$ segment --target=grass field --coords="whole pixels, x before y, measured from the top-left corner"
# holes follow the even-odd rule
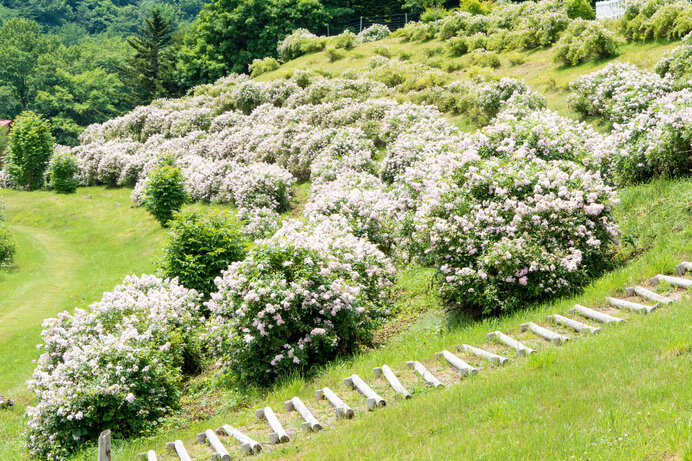
[[[219,389],[207,373],[188,384],[183,409],[171,417],[156,434],[123,442],[114,430],[113,460],[131,460],[148,448],[164,455],[164,443],[180,437],[198,459],[209,459],[209,449],[194,442],[196,432],[226,424],[241,427],[268,447],[268,428],[254,417],[254,408],[271,405],[294,437],[291,444],[268,450],[257,459],[639,459],[692,460],[692,305],[689,300],[645,317],[635,317],[592,338],[579,339],[560,348],[536,341],[540,353],[528,359],[516,360],[502,369],[487,367],[478,376],[443,390],[430,390],[419,384],[405,367],[406,360],[423,360],[449,383],[459,381],[432,360],[434,353],[461,343],[485,345],[487,333],[498,329],[517,336],[520,322],[541,322],[548,313],[565,313],[573,304],[602,305],[606,295],[622,294],[622,288],[661,272],[670,272],[679,260],[692,258],[692,180],[660,181],[620,190],[617,214],[623,234],[618,267],[574,297],[524,309],[506,317],[476,321],[451,316],[442,309],[430,284],[431,270],[414,266],[401,272],[398,282],[398,319],[379,335],[381,345],[356,357],[332,363],[313,378],[291,377],[267,391]],[[21,438],[25,420],[23,414],[30,397],[23,382],[31,376],[42,319],[97,300],[130,273],[150,272],[165,234],[143,210],[130,208],[129,190],[90,188],[68,197],[42,192],[0,191],[8,206],[8,221],[21,245],[14,269],[0,271],[0,393],[19,400],[16,408],[0,411],[0,460],[27,460]],[[518,76],[547,96],[550,107],[566,115],[567,84],[577,76],[606,64],[591,63],[568,70],[550,63],[550,49],[522,53],[524,64],[513,66],[505,55],[497,75]],[[355,372],[370,382],[374,365],[390,364],[412,389],[413,400],[394,403],[393,394],[380,381],[374,386],[388,400],[388,407],[368,414],[360,397],[344,388],[342,379]],[[352,49],[344,60],[330,63],[324,52],[303,56],[260,79],[278,78],[293,69],[308,67],[337,74],[346,69],[362,67],[374,53],[374,43]],[[297,434],[298,416],[283,412],[283,402],[297,394],[331,427],[318,434]],[[326,404],[314,404],[314,390],[328,385],[359,412],[353,422],[335,421]],[[649,68],[673,43],[625,46],[622,59]],[[408,43],[392,38],[385,43],[396,53],[407,52],[413,62],[426,62],[426,48],[440,46],[440,42]],[[95,449],[90,447],[75,455],[74,460],[95,460]],[[298,195],[304,199],[309,193],[309,184],[302,184]],[[465,70],[452,73],[453,78],[466,78]],[[169,453],[158,459],[174,459]]]

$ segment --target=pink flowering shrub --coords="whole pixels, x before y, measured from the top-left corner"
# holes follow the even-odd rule
[[[239,382],[266,385],[278,377],[298,371],[305,372],[370,342],[373,328],[387,314],[388,294],[393,283],[394,269],[390,262],[374,245],[352,235],[343,220],[327,220],[314,226],[297,221],[287,221],[279,232],[253,249],[246,260],[232,264],[216,282],[218,290],[207,304],[211,314],[207,342],[213,345],[227,375],[239,378]]]
[[[674,49],[666,53],[656,65],[654,71],[661,77],[669,76],[673,78],[683,80],[692,76],[692,32],[682,40],[683,43]],[[692,23],[692,18],[689,19]]]
[[[103,429],[117,427],[120,436],[134,435],[147,430],[179,403],[183,373],[193,368],[200,353],[199,331],[204,322],[199,313],[200,296],[194,291],[184,288],[175,280],[165,280],[145,275],[141,277],[128,276],[123,283],[86,310],[77,309],[73,315],[65,312],[43,323],[41,354],[29,385],[36,398],[35,405],[28,408],[28,446],[32,456],[53,460],[67,459],[70,453],[87,442],[95,440]]]
[[[641,70],[633,64],[614,62],[600,70],[580,77],[570,85],[572,92],[568,99],[569,106],[584,116],[601,116],[613,122],[622,123],[627,121],[648,108],[653,101],[673,91],[673,83],[671,79],[660,77],[653,73]]]
[[[607,267],[609,250],[618,233],[611,208],[615,200],[614,191],[603,184],[598,173],[589,172],[573,162],[523,158],[494,159],[462,162],[444,172],[440,181],[429,185],[420,200],[421,205],[416,212],[414,239],[423,242],[423,255],[435,264],[443,298],[451,305],[478,314],[495,314],[516,309],[528,304],[571,292],[582,286]]]
[[[632,183],[647,180],[654,177],[670,177],[689,176],[692,172],[692,100],[692,90],[687,89],[673,93],[654,102],[649,109],[634,118],[628,124],[616,126],[612,136],[618,150],[618,154],[615,159],[615,166],[619,181],[623,183]]]
[[[520,117],[503,112],[488,126],[478,131],[475,137],[476,148],[482,157],[495,157],[502,158],[509,157],[533,159],[537,158],[545,160],[566,160],[578,163],[590,170],[600,171],[605,181],[612,183],[612,153],[614,149],[605,138],[590,126],[561,116],[555,112],[545,109],[540,111],[532,111]]]

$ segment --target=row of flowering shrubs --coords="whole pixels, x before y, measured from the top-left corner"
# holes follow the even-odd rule
[[[649,40],[654,39],[658,40],[663,39],[673,40],[681,38],[692,32],[692,3],[688,0],[635,0],[627,2],[626,10],[620,21],[620,31],[629,41]]]
[[[303,55],[323,50],[326,48],[338,48],[350,49],[358,44],[378,41],[386,38],[391,34],[389,29],[386,25],[374,24],[362,30],[358,35],[347,30],[340,34],[332,37],[318,36],[305,29],[297,29],[278,43],[277,50],[278,57],[284,61],[292,60]]]

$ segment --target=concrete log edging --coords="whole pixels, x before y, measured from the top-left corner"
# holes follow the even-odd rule
[[[356,374],[354,374],[349,377],[344,379],[344,384],[349,387],[354,389],[366,397],[366,404],[369,410],[373,410],[378,407],[382,407],[386,406],[385,400],[380,396],[366,383]]]
[[[270,440],[271,444],[276,444],[289,442],[290,439],[283,427],[276,417],[272,409],[268,406],[261,409],[256,410],[256,415],[258,419],[267,421],[272,431],[270,434]]]

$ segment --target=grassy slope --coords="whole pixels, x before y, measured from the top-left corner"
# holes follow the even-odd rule
[[[690,303],[637,320],[587,341],[578,341],[557,351],[541,343],[542,353],[442,391],[431,391],[413,383],[414,400],[371,414],[361,413],[354,422],[336,422],[337,429],[306,437],[295,433],[295,441],[266,453],[261,457],[323,459],[352,457],[361,458],[498,458],[575,458],[690,457],[690,388],[674,385],[690,381]],[[197,431],[227,423],[244,428],[261,442],[268,443],[268,429],[256,420],[251,409],[269,403],[290,432],[299,424],[297,416],[284,414],[281,402],[298,394],[323,420],[334,423],[325,405],[314,405],[314,389],[328,385],[357,410],[363,408],[361,398],[344,390],[341,379],[354,372],[369,380],[374,366],[388,363],[410,383],[412,375],[403,368],[407,359],[429,360],[435,352],[462,342],[484,345],[486,332],[497,329],[515,334],[520,321],[540,321],[547,313],[564,312],[576,302],[594,306],[626,285],[661,271],[670,271],[679,259],[692,257],[692,181],[662,181],[621,191],[621,227],[637,243],[625,251],[637,258],[593,284],[577,297],[541,306],[527,306],[527,310],[506,318],[451,325],[429,287],[430,270],[413,267],[401,274],[399,303],[407,314],[401,322],[420,314],[414,324],[386,345],[353,359],[332,364],[311,381],[296,377],[276,386],[268,395],[207,391],[210,382],[200,379],[191,386],[184,412],[173,418],[155,435],[131,441],[114,440],[114,459],[131,459],[147,448],[163,454],[163,443],[180,437],[199,459],[208,459],[209,450],[192,442]],[[86,300],[93,301],[130,271],[144,270],[159,245],[160,234],[144,215],[134,215],[103,228],[112,217],[99,213],[94,234],[102,235],[104,247],[95,242],[81,254],[99,249],[119,260],[108,262],[123,269],[89,284],[81,300],[77,297],[85,285],[62,292],[61,307],[37,313],[32,324],[36,334],[41,318]],[[55,268],[60,269],[60,283],[98,279],[98,271],[88,270],[82,256],[72,256],[82,269],[65,271],[67,266],[46,264],[54,252],[67,258],[84,227],[61,246],[57,240],[37,241],[47,232],[54,237],[60,227],[55,223],[36,229],[37,220],[26,216],[16,220],[16,209],[33,207],[48,195],[5,192],[8,203],[17,197],[27,201],[11,206],[10,218],[22,242],[28,243],[20,257],[20,270],[9,276],[0,275],[0,292],[12,293],[31,282],[30,270],[49,283],[35,283],[44,290],[55,284]],[[549,49],[523,53],[526,63],[512,67],[505,55],[497,74],[519,76],[548,97],[550,107],[566,115],[566,83],[606,63],[588,64],[571,69],[556,68],[550,61]],[[303,57],[260,79],[278,78],[296,68],[311,68],[336,73],[364,66],[374,53],[374,43],[353,49],[345,59],[331,64],[323,52]],[[621,59],[649,68],[672,44],[628,45]],[[395,52],[405,50],[414,62],[426,62],[425,50],[440,43],[404,43],[392,38],[385,43]],[[18,437],[22,421],[15,409],[9,416],[0,414],[0,441]],[[141,237],[114,241],[110,237],[144,219],[146,231]],[[0,459],[25,459],[18,442],[0,445]],[[63,205],[43,204],[43,220],[58,214],[51,207],[67,213],[83,209],[67,201]],[[80,204],[85,193],[102,194],[97,201],[109,203],[112,197],[127,205],[126,191],[81,192]],[[18,356],[25,371],[8,373],[19,387],[32,366]],[[26,360],[31,357],[34,339],[21,345]],[[89,448],[74,458],[88,461],[96,455]],[[393,394],[380,385],[376,387],[391,404]],[[33,225],[30,238],[19,226]],[[4,298],[0,298],[0,315],[4,315]],[[466,72],[458,71],[452,77],[465,78]],[[124,248],[133,248],[129,254],[119,254]],[[25,289],[32,297],[37,290]]]
[[[62,196],[45,192],[22,192],[2,190],[0,194],[6,202],[8,222],[20,243],[15,268],[0,270],[0,394],[18,400],[18,405],[13,410],[0,411],[0,459],[11,460],[26,458],[21,446],[21,433],[24,429],[23,413],[30,396],[24,385],[33,370],[32,360],[38,355],[35,347],[40,341],[41,324],[43,319],[78,306],[84,306],[99,299],[104,291],[110,290],[129,273],[151,272],[153,255],[159,251],[164,235],[159,226],[140,209],[130,209],[129,190],[106,190],[102,188],[80,189],[75,196]]]

